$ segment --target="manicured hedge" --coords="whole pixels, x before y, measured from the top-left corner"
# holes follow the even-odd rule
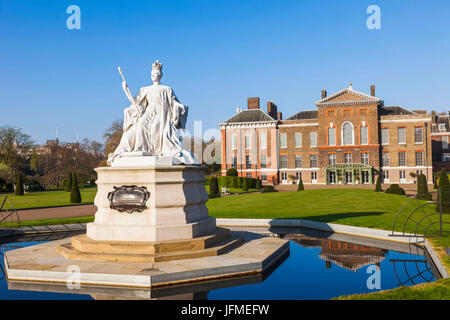
[[[392,184],[386,191],[386,193],[393,194],[404,195],[406,194],[404,190],[397,184]]]

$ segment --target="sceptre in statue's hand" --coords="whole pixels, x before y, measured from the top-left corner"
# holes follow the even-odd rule
[[[122,72],[122,70],[120,66],[119,65],[118,70],[123,80],[122,83],[122,87],[126,95],[129,100],[136,108],[139,112],[141,112],[141,108],[140,107],[136,102],[131,93],[129,89],[126,81]]]

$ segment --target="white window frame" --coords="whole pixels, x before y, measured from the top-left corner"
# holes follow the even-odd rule
[[[296,132],[295,135],[295,148],[301,148],[302,146],[302,133],[300,132]]]
[[[317,132],[310,132],[310,147],[317,147]],[[313,139],[314,136],[314,141]]]
[[[449,136],[443,136],[441,141],[442,145],[442,149],[445,150],[449,149]]]
[[[360,129],[360,141],[361,145],[368,145],[369,143],[369,130],[367,125],[365,126],[361,126]],[[363,142],[363,136],[362,134],[364,128],[365,130],[366,135],[365,136],[366,140],[367,141]]]
[[[398,152],[398,166],[406,166],[407,162],[407,153],[405,152]],[[404,154],[404,164],[401,164],[400,161],[400,154]]]
[[[398,130],[398,144],[402,145],[406,145],[406,128],[404,127],[399,127]],[[400,132],[401,130],[404,131],[403,139],[405,140],[401,141],[400,140],[400,136],[401,138]]]
[[[389,128],[382,128],[381,131],[381,144],[384,145],[389,145]],[[387,138],[386,140],[388,141],[383,141],[383,132],[387,132]]]
[[[355,145],[355,141],[354,126],[350,121],[347,121],[343,123],[341,127],[341,145],[344,146]],[[347,125],[345,124],[349,124],[351,127],[351,133],[352,139],[351,144],[346,144],[345,142],[344,127]]]
[[[445,124],[441,123],[439,125],[438,123],[438,128],[439,132],[444,132],[446,131],[446,127]]]
[[[266,132],[260,132],[260,150],[266,150],[267,148],[267,136]]]
[[[250,150],[251,148],[251,135],[250,133],[246,133],[245,136],[245,148],[246,150]]]
[[[369,165],[369,153],[364,152],[362,153],[361,154],[361,163],[367,165]],[[367,159],[367,163],[364,162],[363,157],[364,155],[364,157],[367,156],[366,159]]]
[[[423,144],[424,140],[423,131],[423,127],[415,127],[414,130],[414,138],[415,144]],[[416,130],[419,129],[420,129],[421,134],[420,132],[421,141],[417,141],[417,137],[418,137]]]
[[[381,161],[382,159],[381,163],[382,161],[382,166],[386,166],[386,167],[390,166],[390,153],[386,152],[384,152],[382,153],[382,157]],[[387,164],[385,164],[384,159],[385,154],[387,157]]]
[[[336,146],[336,128],[334,127],[329,127],[328,130],[328,145],[331,146]],[[330,130],[334,131],[334,140],[335,141],[331,142],[330,135]]]
[[[287,133],[280,133],[280,148],[284,148],[283,149],[287,148]]]
[[[298,168],[302,168],[303,164],[302,158],[302,154],[296,154],[295,157],[295,167]],[[298,161],[297,163],[298,159],[300,160],[300,166],[297,165]]]

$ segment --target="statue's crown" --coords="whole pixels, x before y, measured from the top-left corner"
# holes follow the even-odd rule
[[[159,62],[159,60],[156,60],[152,65],[152,70],[157,70],[161,71],[162,69],[162,63]]]

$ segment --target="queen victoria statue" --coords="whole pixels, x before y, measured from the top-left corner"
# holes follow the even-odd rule
[[[133,98],[120,68],[119,69],[123,79],[122,86],[125,93],[132,104],[124,110],[124,119],[123,134],[119,145],[115,151],[108,156],[108,164],[115,166],[120,162],[124,165],[135,163],[134,159],[140,158],[142,163],[142,159],[147,159],[171,161],[171,164],[194,164],[195,160],[191,152],[185,149],[180,138],[179,129],[184,129],[188,113],[188,107],[179,102],[174,92],[170,87],[160,84],[162,76],[162,64],[157,60],[152,66],[151,78],[153,82],[153,85],[142,87],[136,97]]]

